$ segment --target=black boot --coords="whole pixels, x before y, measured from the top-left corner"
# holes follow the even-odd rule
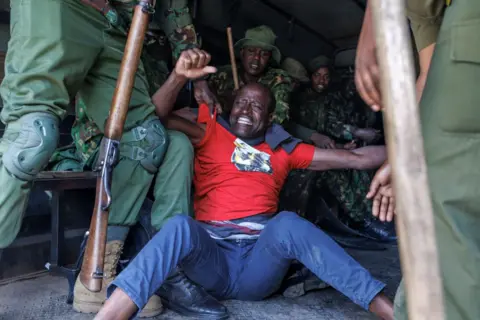
[[[194,317],[198,319],[212,319],[216,320],[227,319],[229,316],[227,308],[209,294],[201,287],[190,281],[181,271],[178,270],[167,279],[161,288],[156,293],[161,297],[163,305],[183,316]]]
[[[385,242],[392,242],[397,240],[395,226],[394,222],[383,222],[375,218],[369,218],[364,220],[363,225],[358,231],[364,235],[375,240]]]

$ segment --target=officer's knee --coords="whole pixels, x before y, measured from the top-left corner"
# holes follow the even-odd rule
[[[52,114],[40,112],[36,112],[22,116],[17,120],[8,124],[4,133],[4,139],[9,145],[2,158],[3,165],[7,169],[9,173],[22,180],[27,181],[33,180],[38,172],[45,168],[50,158],[57,146],[59,138],[58,118]]]
[[[124,134],[120,148],[120,154],[125,157],[130,159],[139,161],[144,169],[153,174],[157,172],[165,156],[169,143],[169,139],[165,129],[158,118],[148,120],[141,125],[131,130]]]

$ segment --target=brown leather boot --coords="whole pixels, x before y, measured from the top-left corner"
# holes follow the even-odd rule
[[[98,313],[106,299],[106,289],[115,278],[117,266],[122,252],[123,245],[123,241],[111,241],[106,244],[106,249],[104,265],[104,277],[101,292],[91,292],[83,285],[78,276],[74,288],[74,294],[73,309],[78,312],[83,313],[94,314]],[[138,317],[143,318],[153,317],[159,315],[163,310],[160,298],[157,296],[152,296],[147,304],[139,314]]]

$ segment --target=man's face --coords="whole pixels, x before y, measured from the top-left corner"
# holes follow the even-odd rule
[[[243,87],[237,94],[234,101],[232,110],[230,114],[230,123],[232,132],[239,138],[255,138],[263,135],[270,122],[270,117],[268,109],[270,102],[270,96],[266,88],[258,84],[252,84]]]
[[[330,76],[329,69],[326,67],[321,67],[316,71],[312,74],[311,78],[312,82],[312,87],[316,92],[320,93],[326,90],[328,87],[330,80]]]
[[[271,52],[260,48],[254,47],[244,47],[241,51],[241,59],[243,67],[247,73],[253,76],[258,76],[264,73],[272,54]]]

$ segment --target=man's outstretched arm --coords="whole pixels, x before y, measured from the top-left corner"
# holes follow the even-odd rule
[[[385,146],[369,146],[352,150],[334,149],[323,149],[315,148],[314,157],[308,169],[321,171],[335,169],[356,169],[360,170],[373,169],[380,167],[387,157]]]

